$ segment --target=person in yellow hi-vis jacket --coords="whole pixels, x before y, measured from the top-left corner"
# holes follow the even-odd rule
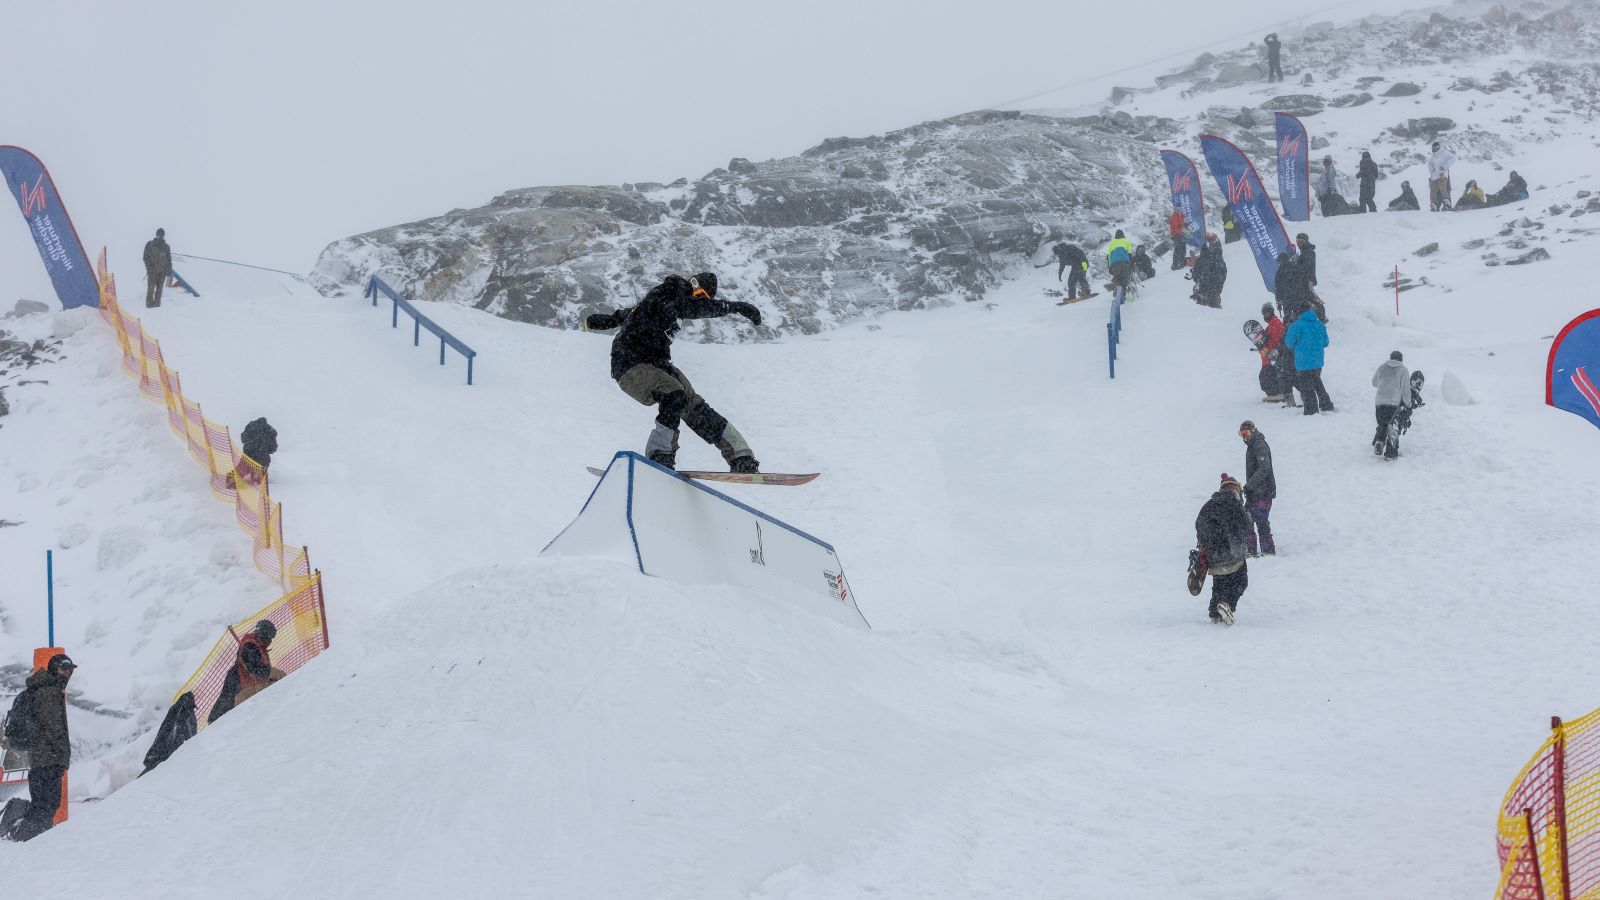
[[[1112,288],[1129,286],[1133,268],[1133,259],[1134,249],[1132,244],[1126,237],[1122,229],[1117,229],[1114,238],[1106,248],[1106,257],[1112,280]]]

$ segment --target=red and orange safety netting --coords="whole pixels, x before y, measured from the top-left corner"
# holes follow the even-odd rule
[[[1502,872],[1495,896],[1499,900],[1600,900],[1600,709],[1568,724],[1552,718],[1552,733],[1514,781],[1503,802],[1499,817],[1497,840]]]
[[[283,539],[282,506],[270,500],[268,471],[244,454],[233,441],[228,428],[203,417],[200,404],[184,397],[177,373],[166,366],[158,341],[146,332],[139,319],[122,310],[117,300],[114,278],[107,268],[104,248],[96,260],[102,316],[115,331],[123,356],[122,367],[138,380],[142,394],[166,406],[169,427],[185,442],[191,457],[208,471],[211,492],[234,505],[236,522],[252,537],[254,565],[276,580],[287,593],[237,626],[238,633],[249,632],[259,620],[270,619],[279,630],[272,647],[272,665],[288,675],[325,649],[329,643],[320,573],[312,569],[306,547],[289,547]],[[223,635],[197,671],[178,692],[195,691],[198,725],[202,728],[228,671],[235,663],[237,639],[233,633]]]
[[[239,636],[246,635],[262,620],[270,620],[278,630],[270,649],[271,667],[289,675],[328,647],[327,624],[319,574],[314,574],[306,584],[282,597],[233,626],[215,644],[201,665],[177,693],[192,691],[195,697],[197,726],[204,730],[211,709],[217,699],[228,671],[236,665]]]

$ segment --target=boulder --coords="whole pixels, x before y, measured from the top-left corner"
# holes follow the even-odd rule
[[[1472,405],[1476,402],[1459,376],[1452,371],[1447,370],[1441,379],[1440,390],[1441,395],[1447,404],[1460,406]]]
[[[1359,93],[1342,95],[1331,102],[1330,106],[1337,108],[1351,108],[1360,106],[1372,102],[1374,96],[1370,93],[1364,91]]]
[[[1550,259],[1551,257],[1548,251],[1541,247],[1535,247],[1516,257],[1504,261],[1504,265],[1522,265]]]
[[[751,174],[758,171],[757,166],[744,158],[732,158],[726,167],[728,172],[735,174]]]
[[[1422,88],[1415,84],[1407,82],[1396,82],[1380,96],[1387,97],[1398,97],[1413,96],[1421,93]]]
[[[1410,139],[1432,138],[1440,134],[1454,129],[1456,125],[1453,120],[1443,117],[1422,117],[1424,118],[1409,119],[1405,122],[1391,127],[1390,132],[1400,137]]]
[[[1220,66],[1212,80],[1212,84],[1219,86],[1227,86],[1264,81],[1267,75],[1265,68],[1260,65],[1252,63],[1228,63]]]
[[[18,317],[49,312],[50,306],[44,303],[27,299],[18,299],[12,311],[7,317]]]
[[[1419,257],[1426,257],[1434,254],[1441,248],[1438,242],[1432,242],[1414,251],[1413,255]]]
[[[1285,112],[1300,116],[1309,116],[1322,112],[1325,106],[1321,98],[1308,94],[1296,94],[1276,96],[1260,105],[1262,109]]]

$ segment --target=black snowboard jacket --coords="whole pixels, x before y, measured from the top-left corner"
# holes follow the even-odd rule
[[[1259,431],[1254,431],[1247,443],[1245,495],[1249,500],[1256,501],[1276,498],[1276,486],[1270,447],[1265,438]]]
[[[759,311],[749,303],[694,298],[687,278],[671,274],[659,285],[651,289],[636,306],[606,314],[593,314],[585,320],[588,328],[594,330],[621,329],[613,340],[611,351],[611,375],[616,380],[635,365],[645,364],[667,367],[671,365],[671,339],[679,328],[678,320],[721,317],[733,313],[743,314],[756,324],[760,323]]]
[[[65,688],[68,680],[46,669],[36,671],[26,679],[25,690],[33,692],[28,701],[37,736],[29,751],[30,765],[36,768],[70,768],[71,749],[66,714]]]
[[[1302,246],[1297,245],[1298,253],[1297,265],[1310,286],[1318,285],[1317,272],[1316,249],[1315,244],[1308,243]]]
[[[1248,536],[1253,526],[1250,517],[1230,490],[1223,490],[1215,493],[1202,507],[1195,523],[1198,547],[1206,554],[1208,567],[1214,574],[1232,574],[1246,561],[1248,552]]]
[[[1082,249],[1073,244],[1063,243],[1057,243],[1053,249],[1053,253],[1059,261],[1069,268],[1074,268],[1080,266],[1087,261],[1087,257]]]
[[[1373,189],[1380,173],[1376,163],[1369,157],[1365,157],[1359,164],[1356,177],[1364,189],[1369,190]]]
[[[175,750],[197,732],[196,703],[193,693],[185,691],[170,707],[144,759],[145,768],[141,774],[146,773],[170,757]]]

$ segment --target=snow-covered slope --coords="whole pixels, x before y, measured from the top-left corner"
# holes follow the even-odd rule
[[[5,579],[0,655],[19,660],[38,639],[37,556],[58,546],[60,639],[78,660],[77,689],[132,718],[71,714],[79,741],[71,824],[26,845],[0,845],[7,891],[63,897],[209,896],[229,891],[321,896],[758,897],[1454,897],[1487,895],[1496,877],[1491,830],[1501,793],[1542,736],[1547,717],[1593,709],[1592,516],[1600,495],[1592,427],[1541,405],[1548,338],[1581,310],[1596,240],[1580,173],[1596,142],[1590,123],[1573,120],[1495,160],[1527,175],[1535,194],[1525,205],[1471,213],[1356,216],[1310,222],[1332,321],[1326,380],[1340,411],[1313,418],[1258,402],[1256,360],[1238,330],[1265,298],[1242,244],[1227,248],[1231,279],[1220,313],[1188,302],[1189,283],[1163,270],[1127,310],[1116,381],[1105,378],[1105,298],[1059,309],[1040,293],[1044,274],[998,288],[985,303],[877,318],[817,336],[727,346],[679,343],[675,356],[712,403],[740,426],[768,468],[825,472],[804,489],[736,489],[741,497],[835,544],[874,632],[861,633],[755,595],[646,579],[617,563],[535,558],[594,487],[584,468],[643,442],[651,417],[609,381],[605,337],[530,328],[457,306],[428,310],[479,351],[477,385],[362,300],[321,298],[292,281],[197,264],[183,270],[205,297],[174,297],[144,318],[209,418],[237,424],[265,414],[281,432],[273,484],[291,540],[307,544],[326,577],[333,649],[123,789],[156,716],[219,628],[273,593],[245,559],[246,545],[152,405],[138,397],[98,322],[66,337],[48,382],[16,390],[0,433],[0,518],[26,523],[0,530]],[[1217,630],[1179,584],[1196,512],[1223,472],[1242,472],[1238,421],[1256,421],[1276,451],[1280,556],[1255,562],[1236,628]],[[1431,380],[1399,463],[1372,458],[1371,372],[1396,348]],[[1307,120],[1314,133],[1336,132],[1341,164],[1395,115],[1372,104]],[[716,454],[686,434],[683,465],[713,466]],[[1395,266],[1412,281],[1398,318],[1386,280]],[[1537,247],[1551,258],[1524,266],[1484,265]],[[1448,403],[1436,387],[1450,379],[1475,402]],[[45,335],[57,320],[44,315],[15,325]],[[242,877],[248,859],[294,861]],[[1179,85],[1129,102],[1173,102]],[[161,866],[175,854],[216,864]]]

